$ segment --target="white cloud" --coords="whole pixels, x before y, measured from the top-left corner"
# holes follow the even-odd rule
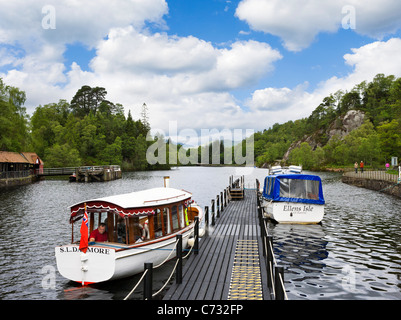
[[[0,0],[0,49],[1,65],[11,65],[12,67],[1,69],[5,70],[0,75],[7,84],[17,86],[26,91],[28,99],[27,104],[28,112],[38,105],[57,101],[61,98],[69,99],[83,83],[94,79],[93,75],[83,72],[75,63],[71,66],[65,66],[64,55],[66,48],[66,44],[80,43],[89,48],[93,48],[109,34],[110,28],[132,26],[139,29],[144,27],[146,22],[162,25],[164,24],[163,17],[168,11],[166,0],[116,0],[112,1],[100,0],[16,0],[10,1]],[[55,19],[55,29],[44,29],[41,21],[48,18],[46,10],[42,11],[47,5],[55,8],[55,15],[50,17]],[[65,73],[71,67],[71,72]]]
[[[229,92],[234,89],[250,86],[273,70],[273,63],[282,58],[279,52],[273,49],[267,44],[254,41],[235,42],[228,48],[216,48],[210,43],[191,36],[187,37],[170,36],[164,33],[149,34],[138,32],[134,27],[112,29],[108,38],[101,41],[97,47],[96,56],[91,63],[91,72],[84,73],[78,66],[67,75],[73,79],[85,78],[87,84],[99,85],[99,83],[107,89],[109,99],[123,104],[127,108],[140,108],[143,102],[147,102],[152,127],[167,130],[168,120],[178,120],[178,126],[190,126],[198,130],[202,128],[222,128],[238,124],[242,129],[243,111],[236,100]],[[229,124],[225,119],[230,119]],[[76,84],[82,83],[76,80]]]
[[[399,58],[399,52],[401,52],[401,38],[393,38],[387,41],[379,41],[357,48],[351,49],[351,53],[344,55],[344,63],[354,68],[349,74],[343,77],[333,77],[321,82],[318,87],[312,92],[308,92],[305,84],[300,85],[293,89],[285,88],[267,88],[255,91],[247,104],[250,108],[255,118],[263,119],[271,125],[276,122],[282,123],[286,121],[299,119],[304,117],[308,117],[315,108],[322,102],[323,98],[340,90],[349,91],[356,85],[364,81],[372,81],[375,76],[380,73],[401,77],[401,61]],[[259,131],[264,128],[258,128]]]
[[[125,110],[131,109],[135,117],[139,117],[139,112],[143,102],[147,103],[152,127],[168,131],[168,120],[178,121],[179,128],[210,129],[238,128],[262,130],[277,122],[283,122],[308,116],[325,96],[340,89],[349,89],[364,80],[370,80],[378,73],[401,75],[401,62],[398,57],[401,50],[401,40],[396,38],[385,42],[378,41],[362,47],[353,49],[344,58],[344,62],[354,69],[343,78],[333,77],[322,82],[312,93],[304,83],[294,88],[261,88],[253,93],[244,105],[232,95],[233,90],[249,88],[271,73],[275,63],[284,57],[278,51],[266,43],[251,40],[234,42],[226,48],[217,47],[211,43],[192,36],[184,37],[173,36],[166,33],[152,33],[144,28],[145,20],[163,25],[163,16],[168,10],[165,0],[146,0],[86,1],[84,6],[81,1],[67,0],[53,1],[57,15],[57,30],[45,30],[41,28],[42,6],[53,2],[42,0],[23,0],[6,1],[0,0],[3,9],[0,13],[0,43],[7,44],[0,47],[0,65],[4,82],[26,91],[28,112],[32,112],[37,105],[54,102],[61,98],[69,100],[83,84],[106,87],[108,100],[124,104]],[[317,21],[313,24],[316,14],[313,9],[317,1],[303,1],[305,6],[287,7],[279,6],[279,2],[272,0],[268,3],[279,15],[264,16],[262,10],[257,21],[264,28],[265,19],[271,19],[270,32],[274,29],[293,50],[303,47],[321,30],[336,31],[338,18],[332,19],[328,4],[323,4]],[[66,66],[63,58],[67,44],[76,41],[94,48],[96,53],[90,64],[90,71],[84,71],[76,62]],[[358,15],[357,25],[365,32],[373,32]],[[391,30],[397,26],[395,17],[384,30]],[[384,5],[387,10],[393,2],[385,0]],[[377,9],[382,19],[388,12]],[[248,12],[255,19],[255,8]],[[259,3],[255,1],[244,1],[240,4]],[[241,4],[236,12],[239,16]]]
[[[333,77],[321,83],[316,91],[319,92],[328,92],[333,93],[339,90],[351,90],[355,85],[360,83],[363,81],[372,81],[375,76],[380,73],[387,75],[393,75],[397,77],[401,77],[401,61],[398,57],[401,49],[401,38],[393,38],[387,41],[377,41],[359,48],[355,48],[351,49],[352,53],[349,53],[344,56],[345,63],[353,68],[352,72],[343,78]]]
[[[112,72],[127,71],[143,73],[170,74],[175,74],[189,72],[200,72],[211,69],[215,62],[215,50],[211,44],[191,36],[183,38],[157,33],[153,35],[138,32],[132,26],[125,28],[114,28],[110,32],[107,40],[101,41],[97,48],[97,57],[91,62],[91,67],[98,72]]]
[[[143,27],[146,21],[154,23],[163,24],[162,18],[168,11],[166,0],[87,0],[83,1],[73,0],[0,0],[0,42],[7,43],[19,43],[32,46],[35,42],[62,43],[69,43],[80,42],[90,46],[95,46],[99,40],[106,36],[112,27],[124,27],[131,24],[137,28]],[[41,11],[46,6],[53,6],[55,10],[56,29],[43,29],[42,20],[47,18],[47,14]]]
[[[291,51],[298,51],[304,49],[309,46],[320,32],[335,32],[343,26],[343,20],[346,20],[350,12],[346,11],[343,14],[343,7],[350,6],[354,9],[355,15],[355,32],[377,39],[382,39],[385,35],[392,34],[401,28],[401,2],[397,0],[306,0],[302,1],[296,0],[242,0],[239,4],[236,11],[236,16],[240,19],[247,22],[253,30],[262,31],[277,36],[281,38],[286,48]]]

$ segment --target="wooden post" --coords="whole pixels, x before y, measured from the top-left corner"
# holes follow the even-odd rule
[[[206,227],[209,226],[209,207],[207,206],[205,206],[205,225]]]
[[[217,202],[216,204],[217,218],[221,217],[220,216],[220,208],[219,195],[216,196]]]
[[[145,263],[144,266],[145,272],[147,269],[147,272],[144,279],[144,294],[143,296],[144,300],[152,300],[152,291],[153,271],[153,263]]]
[[[223,212],[224,208],[223,193],[224,192],[220,192],[220,196],[221,206],[221,212]]]
[[[181,284],[182,282],[182,236],[181,234],[176,236],[177,242],[177,249],[176,254],[178,261],[176,271],[176,284]]]
[[[216,225],[215,224],[215,200],[213,199],[211,200],[212,216],[212,226]]]
[[[194,235],[195,239],[194,246],[194,254],[197,255],[199,250],[199,217],[196,217],[194,218],[195,222],[195,226]]]
[[[284,267],[278,266],[276,266],[275,269],[275,291],[276,295],[275,299],[278,300],[283,300],[285,299],[284,292],[285,288],[283,287],[284,283]],[[280,278],[281,275],[281,279]]]
[[[267,248],[266,253],[267,251],[267,261],[266,265],[267,269],[267,284],[269,288],[272,288],[273,286],[273,278],[272,280],[273,274],[273,252],[271,252],[270,248],[270,244],[272,241],[272,236],[267,236],[267,242],[266,244]]]
[[[224,205],[226,208],[227,204],[227,188],[225,188],[224,191]]]
[[[264,222],[262,221],[260,221],[261,234],[262,240],[262,251],[263,251],[262,253],[264,258],[266,255],[266,251],[267,247],[266,243],[267,239],[267,234],[266,234],[264,226],[263,227]]]

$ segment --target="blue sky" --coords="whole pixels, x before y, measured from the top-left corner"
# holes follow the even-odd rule
[[[0,76],[6,84],[16,86],[27,92],[26,108],[31,115],[36,106],[64,99],[69,101],[82,85],[101,86],[107,88],[109,101],[120,103],[138,117],[143,102],[147,102],[152,127],[164,130],[168,136],[168,121],[176,121],[179,129],[244,129],[262,130],[274,124],[308,116],[324,97],[341,89],[345,92],[364,80],[371,81],[377,73],[401,75],[399,53],[401,49],[401,2],[396,0],[367,0],[362,3],[358,0],[170,0],[91,0],[70,2],[66,0],[0,0]],[[354,19],[355,29],[343,29],[344,18]],[[54,28],[45,28],[50,22],[54,22]]]

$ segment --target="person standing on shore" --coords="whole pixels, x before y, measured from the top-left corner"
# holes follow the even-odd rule
[[[361,161],[360,164],[361,173],[363,173],[364,165],[363,161]]]
[[[355,171],[356,174],[358,171],[358,164],[356,161],[354,165]]]

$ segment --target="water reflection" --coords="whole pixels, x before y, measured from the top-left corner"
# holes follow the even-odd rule
[[[322,225],[311,226],[271,225],[277,261],[285,267],[285,282],[289,299],[401,299],[401,217],[399,213],[400,199],[372,191],[342,184],[339,173],[319,173],[322,179],[326,204],[325,216]],[[170,187],[188,190],[201,206],[210,205],[210,201],[227,186],[229,176],[238,174],[237,168],[222,168],[186,167],[165,171],[124,173],[123,179],[102,183],[70,183],[66,180],[49,180],[0,192],[0,299],[123,299],[137,282],[139,276],[83,288],[65,279],[57,272],[54,254],[54,246],[68,243],[71,239],[71,228],[68,222],[70,205],[89,199],[162,186],[164,175],[170,176]],[[175,264],[171,262],[154,272],[154,290],[161,288]],[[255,168],[249,176],[245,176],[245,183],[252,187],[256,177],[262,182],[267,171]],[[55,286],[47,288],[43,283],[46,276],[55,276]],[[131,298],[142,299],[142,284]]]
[[[294,226],[282,225],[270,226],[275,239],[275,244],[279,263],[285,266],[286,289],[290,299],[401,299],[401,287],[400,276],[401,272],[400,237],[400,216],[395,212],[400,203],[400,199],[372,191],[342,184],[338,175],[327,173],[322,173],[326,203],[325,216],[321,226]]]

